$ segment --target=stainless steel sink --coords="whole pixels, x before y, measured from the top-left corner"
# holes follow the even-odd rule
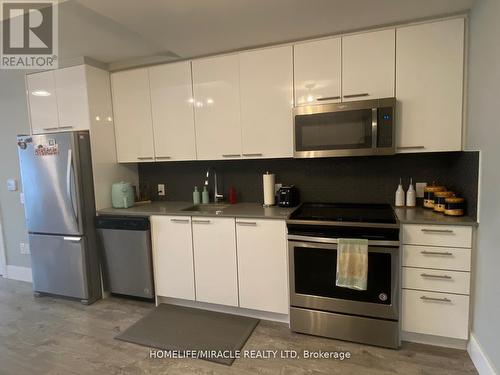
[[[229,204],[211,203],[207,204],[202,204],[194,205],[190,207],[181,210],[184,211],[194,212],[205,213],[215,213],[223,211],[223,210],[229,206]]]

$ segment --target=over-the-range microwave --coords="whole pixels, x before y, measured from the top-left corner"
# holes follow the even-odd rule
[[[294,157],[301,158],[347,156],[374,155],[387,155],[395,153],[395,123],[394,119],[396,102],[395,98],[377,99],[327,104],[298,106],[294,110]]]

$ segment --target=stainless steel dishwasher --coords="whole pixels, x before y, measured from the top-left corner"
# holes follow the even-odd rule
[[[103,251],[103,264],[102,271],[106,289],[115,294],[151,299],[154,297],[154,289],[152,259],[150,231],[150,223],[148,218],[140,217],[106,216],[97,216],[96,221],[96,226]]]

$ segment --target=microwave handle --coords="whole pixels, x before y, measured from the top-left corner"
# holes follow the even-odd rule
[[[372,148],[374,148],[374,149],[378,147],[378,108],[372,108]]]

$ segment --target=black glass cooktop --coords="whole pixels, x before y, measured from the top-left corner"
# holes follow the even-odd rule
[[[303,203],[296,211],[291,214],[290,219],[295,220],[333,221],[352,222],[381,223],[387,223],[391,224],[396,223],[394,212],[392,208],[389,204],[369,204],[347,203]]]

